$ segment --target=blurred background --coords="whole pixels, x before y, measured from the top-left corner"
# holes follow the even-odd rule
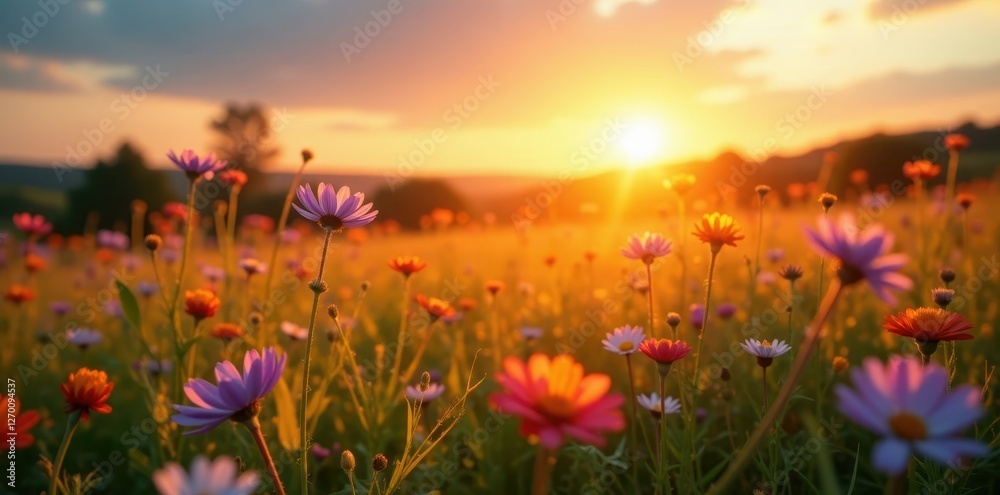
[[[132,200],[142,198],[152,210],[184,197],[185,178],[165,159],[168,149],[214,151],[250,175],[239,213],[276,215],[306,147],[317,156],[305,169],[305,181],[346,184],[374,198],[382,220],[395,220],[404,228],[417,228],[436,207],[464,214],[464,221],[509,224],[627,213],[662,213],[674,205],[664,194],[663,181],[679,173],[694,173],[702,208],[724,201],[749,201],[755,184],[768,183],[784,201],[811,200],[821,191],[859,195],[902,179],[901,164],[915,159],[948,162],[943,137],[952,132],[968,135],[973,145],[963,154],[959,181],[994,180],[1000,158],[1000,4],[994,0],[681,1],[677,0],[507,0],[415,2],[410,0],[265,2],[234,0],[153,2],[39,0],[0,3],[0,24],[6,39],[0,52],[0,227],[21,210],[47,215],[62,233],[127,226]]]

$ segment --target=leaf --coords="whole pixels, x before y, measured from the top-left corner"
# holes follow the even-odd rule
[[[185,356],[197,342],[202,337],[196,336],[183,342],[182,342],[179,348],[179,352],[181,357]]]
[[[273,390],[272,395],[276,403],[277,411],[274,421],[277,427],[279,442],[286,451],[294,452],[300,449],[300,436],[299,429],[296,418],[296,409],[294,404],[288,387],[284,379],[279,379],[277,384]]]
[[[141,312],[137,301],[134,295],[126,284],[116,278],[115,283],[118,292],[119,300],[124,314],[128,322],[136,329],[141,329]]]

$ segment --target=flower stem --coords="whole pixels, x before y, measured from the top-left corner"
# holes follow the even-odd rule
[[[547,495],[549,492],[550,481],[553,467],[554,467],[556,460],[554,451],[545,448],[539,444],[536,455],[531,492],[532,495]]]
[[[757,446],[774,424],[791,397],[818,343],[821,329],[830,315],[841,294],[842,286],[838,279],[834,279],[821,305],[818,313],[810,325],[806,339],[801,348],[790,371],[771,408],[767,412],[744,446],[730,463],[718,482],[713,485],[707,493],[711,495],[719,495],[726,492],[728,486],[733,483],[741,473],[744,465],[751,459]]]
[[[409,301],[410,283],[410,276],[405,276],[400,312],[400,322],[398,332],[396,349],[393,358],[393,366],[392,373],[388,379],[390,383],[386,388],[386,393],[385,398],[390,401],[400,383],[398,379],[402,364],[402,357],[406,334],[407,326],[407,306]]]
[[[660,483],[662,483],[662,487],[658,491],[664,494],[669,494],[673,492],[669,480],[669,470],[666,452],[667,448],[666,421],[667,416],[666,399],[666,374],[659,374],[660,403],[660,428],[661,434],[660,438],[658,470]]]
[[[952,149],[949,153],[949,159],[946,189],[946,201],[949,205],[954,202],[959,156],[959,152]]]
[[[310,285],[313,291],[313,300],[310,315],[304,360],[299,414],[300,444],[301,494],[308,495],[308,429],[306,416],[307,412],[311,355],[317,317],[320,295],[324,292],[322,279],[329,245],[333,230],[326,230],[320,258],[320,263],[316,279]]]
[[[755,278],[761,271],[760,264],[760,256],[762,244],[763,229],[764,203],[763,197],[760,197],[759,203],[758,230],[756,251],[754,272],[753,274]],[[750,283],[754,283],[752,279]]]
[[[186,232],[184,238],[183,250],[173,296],[169,309],[170,317],[174,329],[175,347],[180,360],[181,328],[180,314],[178,306],[185,277],[187,264],[190,253],[191,240],[194,230],[194,200],[196,185],[199,179],[197,177],[190,179],[187,202],[187,218],[185,224]],[[178,366],[175,367],[174,403],[180,403],[180,385],[183,381],[183,368],[178,361]]]
[[[639,446],[636,433],[636,424],[639,420],[637,416],[635,402],[636,398],[633,373],[630,353],[625,355],[629,380],[629,396],[627,401],[630,405],[630,442],[632,446],[633,453],[631,467],[632,482],[635,490],[639,491],[638,470]]]
[[[67,452],[69,445],[79,423],[81,416],[81,411],[75,411],[69,415],[67,422],[67,427],[56,457],[52,467],[52,475],[50,480],[49,495],[58,495],[57,488],[59,483],[61,468]]]
[[[646,262],[646,269],[648,289],[649,330],[651,335],[656,335],[654,324],[654,307],[653,284],[651,272],[651,264]]]
[[[713,250],[710,262],[706,292],[704,312],[702,320],[701,330],[698,334],[698,339],[697,352],[695,358],[695,365],[693,381],[694,388],[693,393],[697,397],[700,385],[700,360],[702,353],[703,339],[704,335],[707,330],[707,322],[710,309],[711,294],[714,271],[718,252]]]
[[[762,370],[763,399],[763,412],[766,414],[768,406],[767,380],[767,367],[763,367]]]
[[[269,298],[271,293],[271,289],[273,280],[273,275],[276,270],[275,265],[279,248],[281,243],[281,234],[286,226],[296,188],[299,184],[308,160],[303,159],[303,162],[293,179],[285,198],[278,224],[276,231],[275,239],[268,266],[265,284],[264,297]],[[265,345],[268,341],[262,338],[261,340]]]
[[[278,495],[285,495],[285,491],[264,438],[257,417],[253,417],[251,421],[242,423],[250,432],[266,466],[273,483],[274,487]]]

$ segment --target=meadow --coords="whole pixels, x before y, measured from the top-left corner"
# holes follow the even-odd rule
[[[6,493],[94,494],[395,493],[520,493],[987,494],[1000,488],[995,377],[1000,224],[988,213],[996,204],[996,184],[945,184],[945,171],[901,169],[902,189],[871,189],[860,177],[842,198],[759,188],[752,202],[711,202],[685,195],[683,176],[663,187],[663,212],[612,220],[600,213],[577,221],[520,223],[515,230],[507,217],[435,211],[420,232],[401,231],[371,215],[362,198],[314,184],[289,192],[290,210],[236,220],[241,178],[212,159],[185,154],[174,160],[191,178],[191,200],[154,213],[136,202],[133,227],[66,237],[48,233],[41,217],[14,218],[19,229],[4,237],[0,347],[8,416]],[[233,192],[197,217],[193,207],[202,181],[215,171]]]

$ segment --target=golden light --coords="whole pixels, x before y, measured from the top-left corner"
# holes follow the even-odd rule
[[[650,164],[664,158],[664,150],[667,137],[666,130],[662,124],[653,120],[636,120],[626,124],[618,143],[621,154],[629,166],[633,167]]]

